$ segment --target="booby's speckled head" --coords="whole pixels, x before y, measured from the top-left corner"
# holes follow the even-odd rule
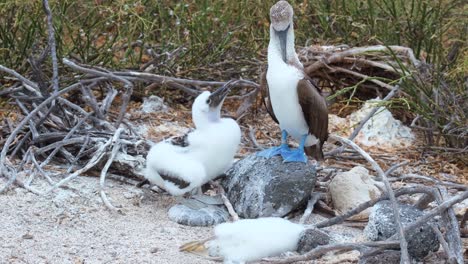
[[[294,14],[292,6],[286,1],[281,0],[283,1],[278,1],[276,4],[271,7],[270,12],[270,17],[273,28],[277,31],[283,31],[287,29],[293,21],[293,16]]]
[[[294,14],[292,6],[286,1],[277,1],[277,3],[271,7],[270,12],[271,27],[272,27],[274,33],[278,36],[280,44],[282,59],[283,57],[283,61],[287,62],[287,57],[286,59],[287,51],[286,47],[288,32],[292,30],[293,24],[293,16]]]
[[[212,122],[216,122],[220,120],[220,116],[221,108],[226,97],[233,85],[232,81],[225,84],[214,92],[205,91],[198,96],[195,100],[192,106],[192,117],[196,127],[199,128],[205,124]]]

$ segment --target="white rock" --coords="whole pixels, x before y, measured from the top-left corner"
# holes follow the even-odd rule
[[[150,113],[162,111],[167,111],[168,109],[168,107],[164,104],[164,100],[161,98],[153,95],[149,97],[143,99],[143,103],[141,107],[141,111],[144,113]]]
[[[358,135],[356,141],[360,144],[367,146],[377,146],[381,148],[388,148],[403,147],[411,145],[414,141],[415,137],[410,128],[403,125],[400,121],[395,119],[390,112],[384,107],[380,107],[374,116],[368,120]],[[350,127],[353,128],[372,111],[372,109],[378,105],[381,101],[380,99],[375,99],[371,100],[368,100],[361,109],[353,113],[347,117]]]
[[[329,131],[335,133],[340,134],[349,130],[348,123],[346,118],[343,118],[333,114],[329,114],[328,119],[329,123],[328,127]]]
[[[363,203],[380,196],[382,191],[376,186],[383,186],[383,184],[373,180],[369,174],[368,170],[361,166],[357,166],[347,172],[338,173],[329,184],[329,190],[335,210],[338,214],[342,214],[354,208]],[[350,218],[354,220],[363,220],[367,219],[370,213],[370,207],[368,209]]]

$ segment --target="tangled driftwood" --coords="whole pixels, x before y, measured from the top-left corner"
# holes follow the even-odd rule
[[[43,0],[49,31],[49,43],[53,72],[50,84],[39,78],[36,82],[0,64],[0,71],[12,76],[14,83],[11,87],[1,89],[0,96],[10,98],[22,112],[19,123],[7,117],[1,121],[0,141],[2,148],[0,155],[0,176],[8,180],[0,189],[0,194],[6,191],[14,184],[40,195],[50,193],[74,178],[91,170],[100,170],[100,195],[107,208],[117,211],[121,210],[110,203],[105,193],[105,179],[118,153],[134,155],[145,154],[149,148],[146,140],[134,130],[125,115],[135,82],[149,83],[153,86],[164,86],[181,91],[192,96],[197,95],[202,89],[224,84],[224,82],[185,79],[158,75],[146,72],[128,71],[116,71],[79,64],[64,57],[62,64],[79,76],[75,79],[68,79],[64,75],[59,77],[59,67],[55,49],[54,31],[52,25],[52,16],[47,0]],[[272,260],[273,263],[290,263],[298,261],[315,259],[331,250],[346,250],[359,249],[365,254],[371,254],[382,249],[400,247],[402,251],[402,260],[407,264],[409,260],[404,233],[433,217],[440,215],[446,231],[445,237],[438,231],[440,241],[451,262],[462,263],[460,234],[452,206],[468,197],[467,186],[439,181],[426,176],[404,175],[398,179],[403,180],[414,178],[432,181],[439,185],[438,189],[425,187],[405,188],[393,192],[387,177],[398,167],[407,163],[396,164],[385,173],[371,156],[351,142],[369,118],[375,114],[377,107],[356,128],[348,139],[334,137],[345,144],[329,152],[328,156],[338,155],[345,150],[345,145],[349,146],[370,163],[384,181],[387,192],[381,198],[367,202],[348,212],[314,225],[319,228],[337,224],[385,199],[391,199],[395,211],[397,211],[396,197],[408,194],[425,193],[418,206],[423,207],[435,199],[438,205],[412,224],[403,227],[397,213],[395,219],[399,230],[398,235],[383,242],[345,244],[321,246],[304,255]],[[420,63],[409,48],[394,46],[371,46],[358,48],[336,47],[329,48],[317,47],[308,47],[301,50],[300,55],[307,73],[318,80],[322,87],[329,88],[331,93],[342,94],[342,87],[352,87],[344,92],[354,92],[358,85],[371,90],[373,94],[386,94],[384,100],[388,100],[400,93],[398,82],[407,75],[396,66],[395,57],[410,68],[416,68]],[[236,86],[249,89],[246,93],[231,97],[243,102],[237,112],[238,118],[247,112],[254,103],[258,92],[258,84],[248,80],[239,80]],[[315,205],[324,195],[313,195],[301,222],[305,221]],[[36,177],[43,177],[49,185],[44,191],[32,186]],[[464,191],[450,199],[442,185]],[[41,69],[43,58],[31,62],[36,75],[42,75]],[[50,163],[65,165],[64,173],[47,169]],[[120,95],[121,101],[118,113],[112,112],[112,106]],[[259,147],[255,139],[254,129],[250,126],[249,135],[254,147]],[[20,172],[28,176],[25,181],[17,177]],[[138,177],[138,172],[133,171],[125,177]]]

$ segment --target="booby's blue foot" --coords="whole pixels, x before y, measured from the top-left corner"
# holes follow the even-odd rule
[[[282,155],[283,157],[283,153],[285,153],[290,152],[290,151],[289,147],[285,144],[281,144],[280,146],[274,147],[267,149],[261,151],[257,153],[257,156],[268,158],[270,158],[277,155]]]
[[[307,163],[307,158],[305,154],[303,149],[297,148],[299,149],[291,150],[282,154],[283,160],[284,163],[289,162],[302,162]]]
[[[282,153],[283,161],[284,162],[302,162],[307,163],[307,159],[304,149],[305,142],[307,138],[307,134],[301,137],[301,140],[298,148],[294,150],[291,150],[287,152]]]
[[[282,136],[281,145],[277,147],[273,147],[268,149],[263,150],[257,153],[257,156],[265,157],[266,158],[270,158],[277,155],[282,155],[283,157],[283,153],[290,152],[290,150],[287,144],[287,133],[284,129],[282,132]]]

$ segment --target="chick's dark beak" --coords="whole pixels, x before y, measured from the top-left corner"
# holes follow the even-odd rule
[[[275,31],[278,36],[280,41],[280,45],[282,58],[285,63],[287,63],[287,52],[286,48],[287,40],[287,34],[289,30],[290,26],[288,26],[285,30],[279,31],[275,30]]]
[[[229,81],[210,95],[208,99],[210,108],[217,108],[223,102],[225,98],[228,94],[233,86],[234,81]]]

